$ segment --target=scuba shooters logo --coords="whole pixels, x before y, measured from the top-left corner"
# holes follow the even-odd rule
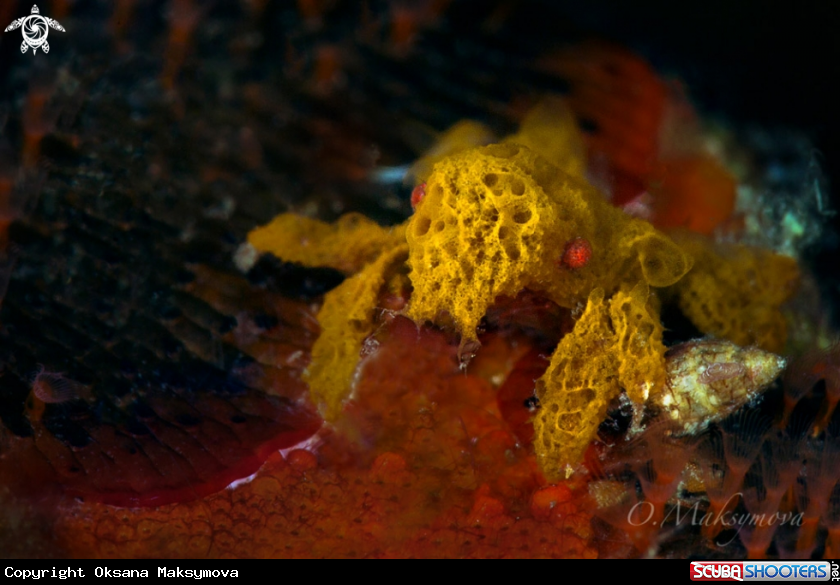
[[[800,561],[778,562],[744,561],[733,562],[709,561],[692,561],[690,568],[690,577],[692,581],[817,581],[840,580],[840,571],[836,562],[820,561]]]
[[[20,48],[22,53],[26,53],[28,48],[32,48],[34,56],[39,47],[45,53],[49,53],[50,48],[47,38],[50,27],[61,32],[65,32],[63,26],[53,19],[47,17],[41,16],[37,5],[33,5],[30,16],[20,18],[15,20],[7,26],[4,32],[8,32],[22,27],[23,41]]]
[[[737,562],[698,562],[696,561],[691,563],[691,580],[696,581],[743,581],[743,563]]]

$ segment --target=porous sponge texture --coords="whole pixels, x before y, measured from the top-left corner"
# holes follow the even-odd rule
[[[405,243],[405,226],[384,227],[358,213],[347,213],[333,224],[291,213],[277,215],[269,224],[254,229],[247,235],[248,243],[260,252],[269,252],[285,261],[298,263],[308,267],[330,267],[347,274],[355,274],[367,264],[376,260],[383,251]]]
[[[437,163],[427,182],[426,195],[409,221],[406,236],[409,246],[410,276],[414,291],[407,314],[417,322],[432,321],[441,324],[450,318],[464,338],[475,339],[477,325],[497,296],[514,296],[525,288],[539,292],[562,307],[572,308],[585,302],[593,288],[602,287],[609,296],[622,285],[643,280],[656,287],[672,285],[690,269],[692,260],[676,244],[645,221],[634,219],[608,204],[595,189],[551,164],[525,145],[505,143],[458,153]],[[567,243],[577,237],[586,239],[593,251],[591,261],[575,271],[557,264]]]
[[[595,289],[590,296],[585,309],[572,332],[563,338],[553,354],[549,367],[536,386],[536,394],[540,401],[540,408],[534,420],[535,435],[534,444],[538,462],[544,473],[549,479],[565,477],[567,473],[567,466],[575,464],[581,460],[585,450],[604,418],[610,401],[620,392],[617,376],[616,358],[612,351],[613,333],[609,317],[609,304],[605,301],[603,289]]]
[[[787,336],[786,322],[780,307],[795,293],[801,275],[795,260],[766,250],[737,245],[714,244],[710,240],[685,232],[674,235],[680,246],[696,259],[696,265],[674,288],[678,296],[678,303],[682,311],[703,333],[727,339],[740,346],[755,345],[767,351],[778,353],[783,351]]]
[[[586,153],[585,146],[574,115],[564,99],[557,97],[550,97],[544,99],[531,109],[522,121],[517,133],[504,139],[503,141],[527,146],[553,164],[573,176],[583,178],[586,170]]]
[[[619,384],[626,392],[629,399],[637,404],[643,404],[653,392],[658,391],[664,387],[666,379],[665,347],[662,340],[663,334],[657,297],[650,294],[648,285],[641,283],[628,292],[623,290],[616,293],[610,302],[610,318],[615,334],[613,349],[618,359],[618,372]]]
[[[375,329],[376,308],[380,293],[407,258],[408,247],[404,244],[384,253],[374,262],[368,265],[359,273],[347,279],[339,286],[325,295],[324,302],[317,316],[322,331],[313,346],[311,364],[305,373],[312,398],[326,420],[335,420],[341,411],[342,403],[350,394],[355,371],[358,365],[363,342]]]
[[[586,307],[571,333],[561,340],[544,375],[537,381],[536,392],[542,406],[534,420],[536,454],[543,471],[549,479],[562,478],[579,462],[605,416],[609,403],[624,389],[631,400],[640,406],[651,393],[660,393],[665,384],[666,372],[659,312],[651,301],[648,284],[642,282],[629,290],[620,290],[610,299],[606,301],[603,288],[595,288],[588,298]]]

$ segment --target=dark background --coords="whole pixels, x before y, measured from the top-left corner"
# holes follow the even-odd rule
[[[840,117],[837,113],[836,79],[840,68],[840,3],[811,1],[789,2],[707,0],[694,3],[647,0],[639,2],[608,0],[567,1],[535,0],[453,0],[444,16],[451,36],[478,26],[486,17],[501,6],[507,14],[502,35],[537,50],[570,40],[595,35],[622,43],[644,55],[660,72],[677,75],[685,81],[693,97],[706,112],[725,116],[736,122],[802,128],[810,133],[825,156],[829,173],[836,165],[840,151]],[[336,21],[359,12],[360,0],[335,0],[322,30],[314,32],[328,38],[345,28]],[[0,42],[0,96],[6,96],[9,71],[20,60],[18,36]],[[107,23],[111,1],[76,0],[70,3],[72,15],[100,15],[103,28]],[[137,3],[145,13],[137,18],[137,27],[152,23],[164,28],[165,0],[154,0]],[[271,0],[265,18],[278,18],[295,0]],[[3,4],[18,4],[10,13],[28,14],[31,1],[3,0]],[[101,30],[85,29],[85,39],[73,39],[77,43],[93,43],[104,35]],[[210,10],[220,10],[225,1],[196,1]],[[393,1],[369,0],[372,11],[383,10]],[[263,29],[270,31],[280,28],[266,21]],[[48,14],[50,3],[42,1],[42,14]]]
[[[703,2],[589,0],[585,1],[516,0],[452,0],[435,30],[420,30],[420,47],[424,40],[443,47],[439,39],[449,39],[456,48],[459,37],[487,40],[486,33],[476,33],[493,13],[506,15],[492,42],[497,50],[536,56],[555,46],[594,36],[618,41],[644,56],[663,74],[681,77],[700,111],[739,129],[753,126],[800,129],[811,136],[829,180],[835,207],[840,176],[840,117],[837,112],[838,94],[835,89],[840,59],[840,2],[788,2],[707,0]],[[362,4],[373,14],[386,14],[397,0],[330,0],[321,26],[311,29],[294,22],[296,0],[270,0],[261,20],[266,44],[253,55],[262,60],[264,70],[282,66],[289,31],[296,30],[296,48],[304,53],[321,42],[338,42],[358,29]],[[114,3],[101,0],[77,0],[69,3],[72,17],[79,19],[71,48],[63,38],[49,57],[55,64],[69,48],[92,54],[109,55],[107,24]],[[161,0],[137,0],[138,11],[130,31],[137,51],[160,54],[167,25],[165,18],[168,2]],[[7,110],[16,110],[13,87],[22,85],[32,54],[21,60],[18,35],[7,38],[0,38],[0,103]],[[840,289],[840,280],[833,271],[838,238],[828,237],[807,255],[819,275],[825,293],[834,296]],[[231,21],[231,35],[243,13],[234,0],[196,1],[208,13]],[[28,15],[31,0],[17,2],[12,14]],[[52,2],[42,1],[41,13],[49,15]],[[831,221],[838,232],[840,223],[836,215]],[[436,125],[447,121],[446,116],[439,116]],[[2,0],[5,8],[16,0]],[[402,4],[411,5],[413,0],[401,0]]]
[[[840,116],[838,112],[837,76],[840,71],[840,2],[780,2],[707,0],[701,3],[656,1],[630,2],[599,0],[580,2],[521,2],[518,8],[517,26],[526,34],[530,28],[543,43],[558,35],[557,23],[564,23],[579,34],[592,33],[624,44],[645,56],[659,72],[675,74],[684,80],[692,96],[705,111],[740,124],[754,123],[769,127],[790,126],[808,131],[826,158],[825,165],[830,173],[836,168],[840,149]]]

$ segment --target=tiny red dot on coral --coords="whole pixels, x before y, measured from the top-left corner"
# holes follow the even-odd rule
[[[413,210],[425,196],[426,192],[426,184],[425,182],[416,186],[413,190],[411,196],[411,203]]]
[[[589,262],[592,256],[592,250],[591,246],[587,240],[580,237],[576,237],[567,243],[560,261],[562,265],[574,270],[581,268]]]
[[[531,511],[535,518],[547,519],[553,512],[558,505],[571,501],[574,497],[571,491],[566,485],[552,485],[539,490],[532,495],[531,504]]]
[[[311,453],[305,450],[300,449],[296,449],[290,452],[289,452],[286,458],[287,463],[295,470],[299,472],[305,472],[317,468],[318,464],[317,458]]]

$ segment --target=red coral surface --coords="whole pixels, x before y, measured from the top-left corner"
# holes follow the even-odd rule
[[[505,404],[490,381],[512,369],[511,357],[529,349],[498,338],[486,338],[482,354],[465,374],[459,367],[456,347],[440,332],[419,329],[405,318],[397,318],[376,334],[381,348],[364,363],[361,381],[338,429],[324,430],[309,447],[272,455],[253,480],[198,501],[149,509],[117,509],[97,503],[64,502],[54,528],[60,550],[71,556],[135,557],[315,557],[596,557],[596,550],[590,543],[592,503],[581,484],[548,485],[537,467],[531,447],[524,440],[522,415],[509,422],[501,411],[516,407]],[[524,396],[528,396],[533,381],[522,379]]]

